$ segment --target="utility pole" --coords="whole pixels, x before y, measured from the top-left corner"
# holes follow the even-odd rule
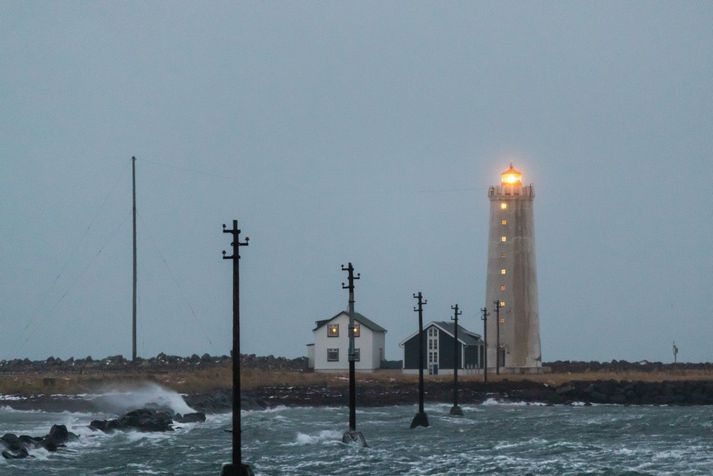
[[[673,342],[673,346],[672,348],[674,360],[674,364],[678,363],[677,362],[677,355],[679,351],[678,347],[675,342],[674,340]]]
[[[450,410],[450,415],[463,416],[463,411],[458,405],[458,369],[460,365],[459,350],[460,346],[458,340],[458,317],[463,314],[459,309],[459,305],[456,304],[450,308],[454,311],[454,316],[450,319],[454,321],[454,377],[453,400],[453,406]]]
[[[500,373],[500,350],[501,352],[500,345],[500,315],[499,317],[500,309],[500,301],[495,299],[496,323],[496,374],[499,375]]]
[[[137,358],[137,248],[136,225],[136,191],[135,168],[136,158],[132,155],[132,208],[133,226],[132,230],[133,240],[133,271],[132,294],[132,361],[135,362]]]
[[[427,302],[423,297],[422,293],[418,291],[418,294],[413,293],[413,298],[417,299],[418,303],[417,307],[414,307],[414,312],[418,312],[419,322],[419,405],[419,410],[412,420],[410,428],[414,428],[418,426],[428,427],[429,425],[428,419],[424,409],[424,382],[423,378],[424,360],[424,356],[423,311],[423,306],[427,304]]]
[[[483,382],[487,385],[487,381],[488,361],[487,354],[488,350],[487,345],[487,318],[489,314],[486,307],[481,309],[482,315],[481,320],[483,320]]]
[[[348,357],[349,363],[349,430],[345,432],[342,439],[343,443],[357,443],[364,447],[368,446],[364,437],[361,432],[356,431],[356,400],[355,367],[355,349],[354,334],[355,326],[354,313],[355,315],[354,306],[355,302],[354,295],[354,281],[360,279],[360,273],[354,274],[354,267],[350,261],[347,266],[342,265],[340,270],[348,272],[348,284],[342,283],[342,289],[348,289],[349,293],[348,311],[349,313],[349,353]]]
[[[222,232],[232,234],[232,255],[228,256],[223,250],[223,259],[229,259],[233,261],[233,334],[232,357],[232,378],[233,382],[232,409],[232,461],[223,465],[221,476],[252,476],[253,472],[250,466],[242,463],[241,442],[241,422],[240,403],[241,393],[240,370],[240,322],[239,289],[239,262],[240,258],[239,251],[239,246],[248,246],[249,238],[245,237],[245,242],[240,242],[240,236],[241,231],[238,227],[238,220],[233,220],[232,228],[228,229],[224,223]]]

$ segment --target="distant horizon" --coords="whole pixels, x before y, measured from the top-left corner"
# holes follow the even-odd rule
[[[689,361],[678,361],[675,363],[672,361],[655,361],[644,359],[634,361],[630,361],[621,359],[601,360],[586,360],[564,359],[556,359],[558,360],[542,361],[545,367],[547,363],[564,362],[591,363],[599,363],[603,364],[615,362],[620,362],[634,364],[638,364],[644,362],[654,364],[659,363],[663,365],[694,364],[713,364],[713,361],[703,361],[699,362]],[[119,357],[126,361],[131,362],[131,358],[120,354],[97,357],[89,355],[82,357],[71,356],[66,358],[62,358],[51,356],[41,359],[30,359],[21,357],[0,359],[0,362],[5,362],[18,360],[22,361],[29,360],[32,362],[45,362],[51,358],[65,362],[71,359],[75,361],[90,358],[93,360],[98,361]],[[241,353],[241,356],[254,356],[257,358],[267,358],[272,357],[276,359],[283,359],[292,361],[300,359],[307,359],[307,355],[301,356],[293,357],[270,354],[262,355],[251,353],[249,354]],[[137,356],[137,360],[149,360],[158,358],[159,354],[163,354],[167,357],[176,357],[184,359],[190,359],[195,355],[202,359],[206,354],[177,355],[160,352],[160,353],[150,357]],[[231,359],[230,354],[207,354],[211,358]],[[404,359],[386,359],[387,362],[396,362],[401,361]]]

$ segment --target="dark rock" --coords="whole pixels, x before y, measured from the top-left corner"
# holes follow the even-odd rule
[[[118,420],[114,419],[115,420],[94,420],[89,424],[90,429],[95,430],[103,431],[105,433],[111,433],[119,428],[119,424]]]
[[[21,449],[25,448],[25,444],[21,438],[14,434],[10,433],[5,433],[0,439],[6,448],[11,451],[18,451]]]
[[[560,386],[555,390],[556,394],[561,395],[565,395],[572,394],[575,390],[575,386],[570,383],[566,384],[564,384]]]
[[[40,445],[49,451],[57,451],[57,448],[64,446],[66,442],[78,439],[77,435],[68,431],[65,425],[53,425],[50,430],[49,434],[45,436],[45,438],[40,441]]]
[[[205,422],[206,418],[205,414],[201,412],[196,412],[192,413],[188,413],[182,416],[180,413],[175,414],[173,418],[176,422],[182,423]]]
[[[149,409],[141,409],[129,412],[120,418],[118,422],[120,429],[134,429],[145,432],[154,431],[173,431],[172,424],[173,421],[171,415],[165,412]]]
[[[9,459],[19,459],[26,458],[30,455],[29,454],[28,450],[26,448],[22,448],[16,451],[6,450],[1,453],[4,458]]]

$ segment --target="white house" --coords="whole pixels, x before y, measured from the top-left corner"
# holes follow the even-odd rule
[[[348,371],[349,367],[348,355],[349,349],[349,315],[347,311],[342,311],[329,319],[316,321],[316,326],[313,331],[314,337],[314,343],[307,346],[309,365],[317,372],[335,372]],[[385,354],[385,329],[361,314],[355,312],[354,316],[355,324],[355,347],[357,358],[355,365],[356,370],[370,372],[379,369]]]

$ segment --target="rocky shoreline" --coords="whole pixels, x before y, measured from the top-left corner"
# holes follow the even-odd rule
[[[231,411],[231,358],[227,356],[194,355],[187,357],[160,354],[155,357],[130,361],[119,355],[97,360],[90,358],[61,360],[51,357],[43,361],[31,361],[27,359],[0,360],[0,405],[20,410],[62,411],[96,413],[108,408],[100,395],[117,388],[131,392],[133,386],[150,382],[182,394],[189,406],[207,414]],[[645,361],[633,362],[613,360],[609,362],[557,361],[545,363],[552,372],[535,376],[493,375],[487,385],[475,378],[464,376],[460,383],[460,402],[473,405],[489,399],[550,404],[584,403],[638,405],[713,405],[713,363],[687,363],[669,364]],[[241,355],[243,378],[242,408],[250,410],[284,405],[291,406],[345,406],[347,395],[345,375],[311,373],[306,370],[306,359],[269,356]],[[417,384],[414,377],[401,374],[397,368],[359,376],[357,400],[359,406],[402,405],[417,401]],[[426,379],[426,401],[446,403],[452,401],[452,383],[448,377]],[[387,363],[400,368],[399,361]]]
[[[651,405],[713,405],[713,381],[675,381],[653,382],[605,380],[597,381],[573,381],[557,386],[531,381],[503,381],[486,384],[468,381],[459,383],[459,402],[465,404],[478,404],[490,399],[501,401],[552,404],[570,404],[574,403],[597,404]],[[264,403],[267,408],[280,405],[293,406],[334,406],[346,404],[346,388],[294,386],[290,387],[266,387],[253,390],[243,395],[251,401]],[[412,383],[396,382],[387,385],[377,384],[364,385],[357,388],[357,403],[363,406],[384,406],[416,403],[418,397],[417,386]],[[426,383],[424,398],[426,402],[447,403],[452,401],[452,383],[444,381]]]
[[[713,405],[713,381],[671,381],[655,382],[606,380],[584,381],[572,381],[556,386],[526,380],[518,381],[503,380],[486,384],[481,382],[465,381],[459,384],[459,402],[465,404],[478,404],[490,399],[507,402],[518,402],[548,404],[571,404],[576,403],[595,404],[648,405]],[[265,386],[244,391],[241,400],[243,410],[258,410],[280,406],[341,406],[347,403],[347,388],[343,386],[313,385],[297,385],[293,386]],[[5,406],[18,410],[40,410],[53,412],[64,411],[93,413],[102,408],[101,399],[70,395],[40,395],[21,398],[0,396],[0,406]],[[382,406],[414,404],[418,399],[417,385],[412,382],[395,381],[390,383],[371,382],[357,386],[357,405],[362,406]],[[184,399],[191,408],[204,413],[221,413],[231,411],[231,390],[221,389],[209,392],[184,395]],[[448,381],[432,381],[425,384],[425,401],[432,403],[447,403],[452,401],[452,383]]]

